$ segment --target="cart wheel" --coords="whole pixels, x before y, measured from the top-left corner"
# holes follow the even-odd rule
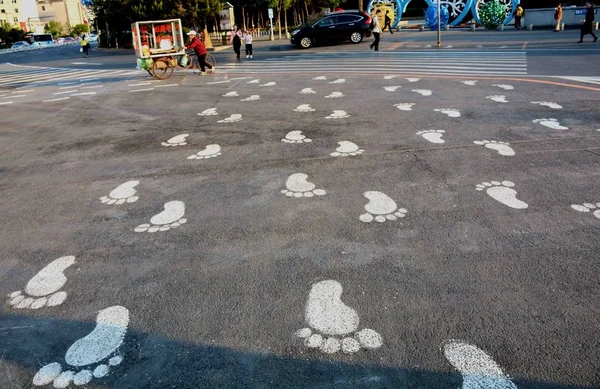
[[[173,74],[174,68],[170,66],[169,62],[165,60],[156,60],[152,65],[152,73],[155,78],[163,80],[169,78]]]
[[[207,52],[205,62],[209,64],[212,67],[210,68],[215,68],[216,64],[216,60],[214,56]]]

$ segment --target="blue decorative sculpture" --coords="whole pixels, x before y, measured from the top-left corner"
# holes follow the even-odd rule
[[[508,24],[512,19],[515,11],[518,4],[518,0],[497,0],[506,7],[507,12],[506,17],[503,24]],[[471,8],[472,14],[474,18],[478,24],[482,25],[482,21],[479,17],[479,10],[483,4],[490,0],[473,0]]]
[[[438,19],[437,4],[428,7],[425,13],[425,26],[433,29],[437,29],[438,23]],[[449,11],[445,5],[440,5],[440,25],[443,29],[448,23],[449,17]]]
[[[479,25],[481,22],[478,12],[481,6],[486,2],[492,0],[441,0],[441,6],[447,6],[449,13],[450,26],[454,26],[460,24],[467,15],[471,12],[475,20]],[[507,7],[507,17],[503,24],[509,23],[518,4],[518,0],[498,0]],[[436,0],[425,0],[428,6],[437,6]],[[405,9],[408,3],[407,1],[403,9]]]

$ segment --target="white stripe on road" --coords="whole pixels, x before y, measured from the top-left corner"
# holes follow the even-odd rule
[[[80,88],[83,89],[91,89],[98,88],[102,88],[105,86],[99,85],[95,85],[93,86],[85,86]]]
[[[23,93],[34,92],[33,88],[28,90],[17,90],[13,92],[11,92],[12,94]]]
[[[59,98],[47,100],[43,100],[43,102],[50,102],[66,100],[70,98],[71,97],[61,97],[63,98]]]
[[[141,86],[150,85],[152,84],[150,82],[146,82],[144,83],[132,84],[128,84],[129,87]]]
[[[78,91],[78,89],[73,89],[75,90],[70,90],[66,91],[53,93],[55,95],[59,95],[64,94],[73,93]]]
[[[179,86],[178,85],[180,84],[166,84],[164,85],[156,85],[156,88],[165,87]]]
[[[149,91],[154,90],[154,88],[147,88],[145,89],[131,90],[128,92],[134,92]]]
[[[74,94],[70,95],[72,96],[77,96],[90,95],[94,95],[97,93],[95,92],[83,92]]]
[[[0,102],[0,105],[6,105],[14,103],[12,102],[14,101],[9,101],[7,102]]]

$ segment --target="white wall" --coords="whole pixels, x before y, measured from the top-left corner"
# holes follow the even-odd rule
[[[555,23],[554,18],[554,14],[555,10],[551,8],[545,9],[525,9],[525,14],[521,25],[533,24],[534,28],[539,26],[543,27],[546,26],[554,26]],[[567,26],[577,26],[582,24],[582,21],[585,17],[586,7],[565,7],[563,10],[563,17],[562,22]],[[598,10],[596,7],[595,21],[600,21],[599,18]]]

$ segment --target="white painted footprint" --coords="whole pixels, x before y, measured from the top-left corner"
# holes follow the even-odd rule
[[[484,141],[474,141],[473,143],[477,145],[483,145],[487,148],[497,151],[500,155],[507,156],[514,156],[515,154],[514,150],[510,147],[510,143],[506,142],[491,140],[493,141],[482,140]]]
[[[114,204],[119,205],[125,203],[131,203],[135,202],[140,198],[137,196],[135,196],[136,192],[135,188],[140,182],[136,180],[132,180],[124,183],[120,185],[112,191],[110,192],[108,196],[104,196],[100,198],[101,202],[105,204],[112,205]]]
[[[328,82],[331,84],[338,84],[345,83],[346,81],[345,79],[341,78],[339,79],[338,79]]]
[[[218,115],[217,110],[217,108],[210,108],[205,110],[200,113],[197,114],[200,116],[209,116]]]
[[[180,134],[169,139],[165,142],[162,142],[161,145],[169,147],[170,146],[182,146],[187,145],[186,138],[190,135],[188,134]]]
[[[440,112],[445,114],[449,117],[460,117],[461,115],[459,110],[458,109],[448,108],[442,108],[440,109],[434,109],[435,112]]]
[[[150,220],[150,224],[144,224],[140,225],[133,230],[136,232],[146,232],[153,233],[159,231],[167,231],[173,228],[179,227],[182,224],[186,223],[188,221],[184,218],[185,212],[185,204],[181,201],[171,201],[164,204],[164,210],[161,212],[153,216]]]
[[[393,221],[406,216],[407,209],[403,208],[398,209],[396,202],[384,193],[377,191],[368,191],[363,194],[369,201],[364,207],[368,213],[360,215],[359,218],[362,222],[368,223],[374,220],[381,223],[387,220]]]
[[[111,366],[119,365],[124,358],[117,352],[123,342],[129,322],[129,311],[121,306],[113,306],[99,311],[96,320],[96,326],[93,331],[86,336],[74,342],[66,352],[65,359],[67,370],[63,371],[62,365],[57,362],[51,363],[41,368],[33,378],[33,385],[41,386],[53,383],[55,388],[66,388],[72,383],[77,386],[89,383],[93,377],[100,378],[107,375]]]
[[[413,82],[417,82],[421,79],[419,78],[406,78],[407,81],[413,83]]]
[[[334,280],[326,280],[317,283],[312,286],[307,302],[305,312],[305,319],[309,327],[298,330],[294,335],[304,339],[304,346],[311,348],[318,348],[323,352],[331,354],[341,351],[347,354],[355,353],[361,349],[375,349],[381,347],[383,343],[381,335],[370,329],[365,329],[355,332],[358,328],[360,319],[356,311],[342,302],[341,297],[343,289],[340,283]]]
[[[239,97],[239,95],[237,91],[230,91],[232,92],[227,92],[227,93],[222,96],[224,97]]]
[[[302,89],[299,93],[302,94],[313,94],[317,92],[315,91],[311,88],[306,88]]]
[[[496,362],[487,354],[476,346],[457,340],[447,340],[443,347],[443,352],[447,360],[451,363],[453,367],[459,371],[463,379],[462,389],[517,389],[517,387],[502,370]]]
[[[22,309],[23,308],[38,309],[44,306],[54,307],[60,305],[67,299],[67,293],[64,291],[59,291],[65,284],[67,279],[63,273],[66,269],[75,263],[75,256],[64,256],[53,261],[41,270],[29,280],[24,289],[25,295],[20,291],[11,292],[8,296],[10,299],[9,304],[16,308]]]
[[[383,77],[385,78],[383,79],[388,80],[398,77],[398,75],[387,75]]]
[[[561,109],[563,108],[560,104],[552,102],[548,102],[536,101],[537,102],[532,102],[532,104],[537,104],[542,106],[546,106],[553,109]]]
[[[316,110],[313,108],[308,104],[302,104],[293,110],[296,112],[313,112]]]
[[[383,87],[383,89],[389,92],[394,92],[398,89],[402,87],[400,86],[387,86]]]
[[[548,118],[550,119],[541,118],[543,119],[535,119],[534,118],[533,123],[538,123],[546,127],[557,130],[568,130],[569,128],[560,124],[557,119],[553,118]]]
[[[414,92],[421,94],[423,96],[430,96],[432,95],[432,91],[430,90],[420,89],[416,89],[418,90],[411,90]]]
[[[499,103],[508,103],[508,102],[505,95],[490,95],[492,96],[487,96],[486,98]]]
[[[261,87],[267,87],[276,85],[276,82],[268,82],[266,83],[258,86]]]
[[[476,80],[463,80],[460,82],[466,85],[473,86],[475,86],[478,81]]]
[[[233,114],[228,117],[222,120],[219,120],[218,123],[229,123],[238,122],[242,120],[242,115],[240,114]]]
[[[247,84],[256,84],[260,83],[260,79],[255,79],[248,81]]]
[[[211,144],[206,146],[204,150],[199,151],[199,152],[188,157],[186,158],[189,159],[205,159],[217,157],[217,156],[222,155],[220,145],[216,144]]]
[[[334,110],[333,113],[326,117],[324,118],[327,119],[340,119],[347,118],[351,115],[348,115],[346,111],[340,110]]]
[[[314,77],[313,80],[327,80],[327,77],[325,76],[316,76],[318,77]]]
[[[316,185],[308,181],[307,182],[308,175],[301,173],[296,173],[289,176],[285,184],[287,188],[280,192],[284,194],[288,197],[293,197],[297,198],[306,197],[313,197],[314,195],[321,196],[325,195],[326,191],[322,189],[315,189]]]
[[[425,139],[432,143],[441,144],[446,142],[442,139],[442,137],[445,132],[444,130],[423,130],[425,131],[420,131],[415,134],[421,136]]]
[[[362,154],[364,150],[359,148],[355,143],[348,141],[340,141],[338,143],[339,147],[337,147],[335,152],[330,153],[331,156],[338,157],[354,156]]]
[[[342,92],[336,91],[334,92],[332,92],[328,95],[324,97],[326,98],[340,98],[345,96]]]
[[[414,103],[400,103],[393,105],[396,107],[400,110],[405,111],[412,111],[412,107],[416,104]]]
[[[510,181],[503,181],[501,182],[495,181],[485,182],[476,185],[476,190],[481,191],[485,190],[488,195],[497,201],[514,209],[524,209],[528,207],[528,204],[516,198],[517,192],[512,188],[515,184]]]
[[[492,85],[502,89],[507,90],[512,90],[515,88],[511,85],[505,84],[494,84]]]
[[[579,212],[584,212],[586,213],[592,211],[594,212],[592,213],[596,218],[600,219],[600,203],[592,204],[594,203],[584,203],[583,205],[579,205],[575,204],[571,205],[571,208]]]
[[[254,101],[260,100],[260,96],[258,95],[252,95],[248,97],[240,100],[241,101],[243,102]]]
[[[287,134],[285,138],[281,139],[282,142],[289,143],[308,143],[313,141],[302,134],[302,131],[292,131]]]

